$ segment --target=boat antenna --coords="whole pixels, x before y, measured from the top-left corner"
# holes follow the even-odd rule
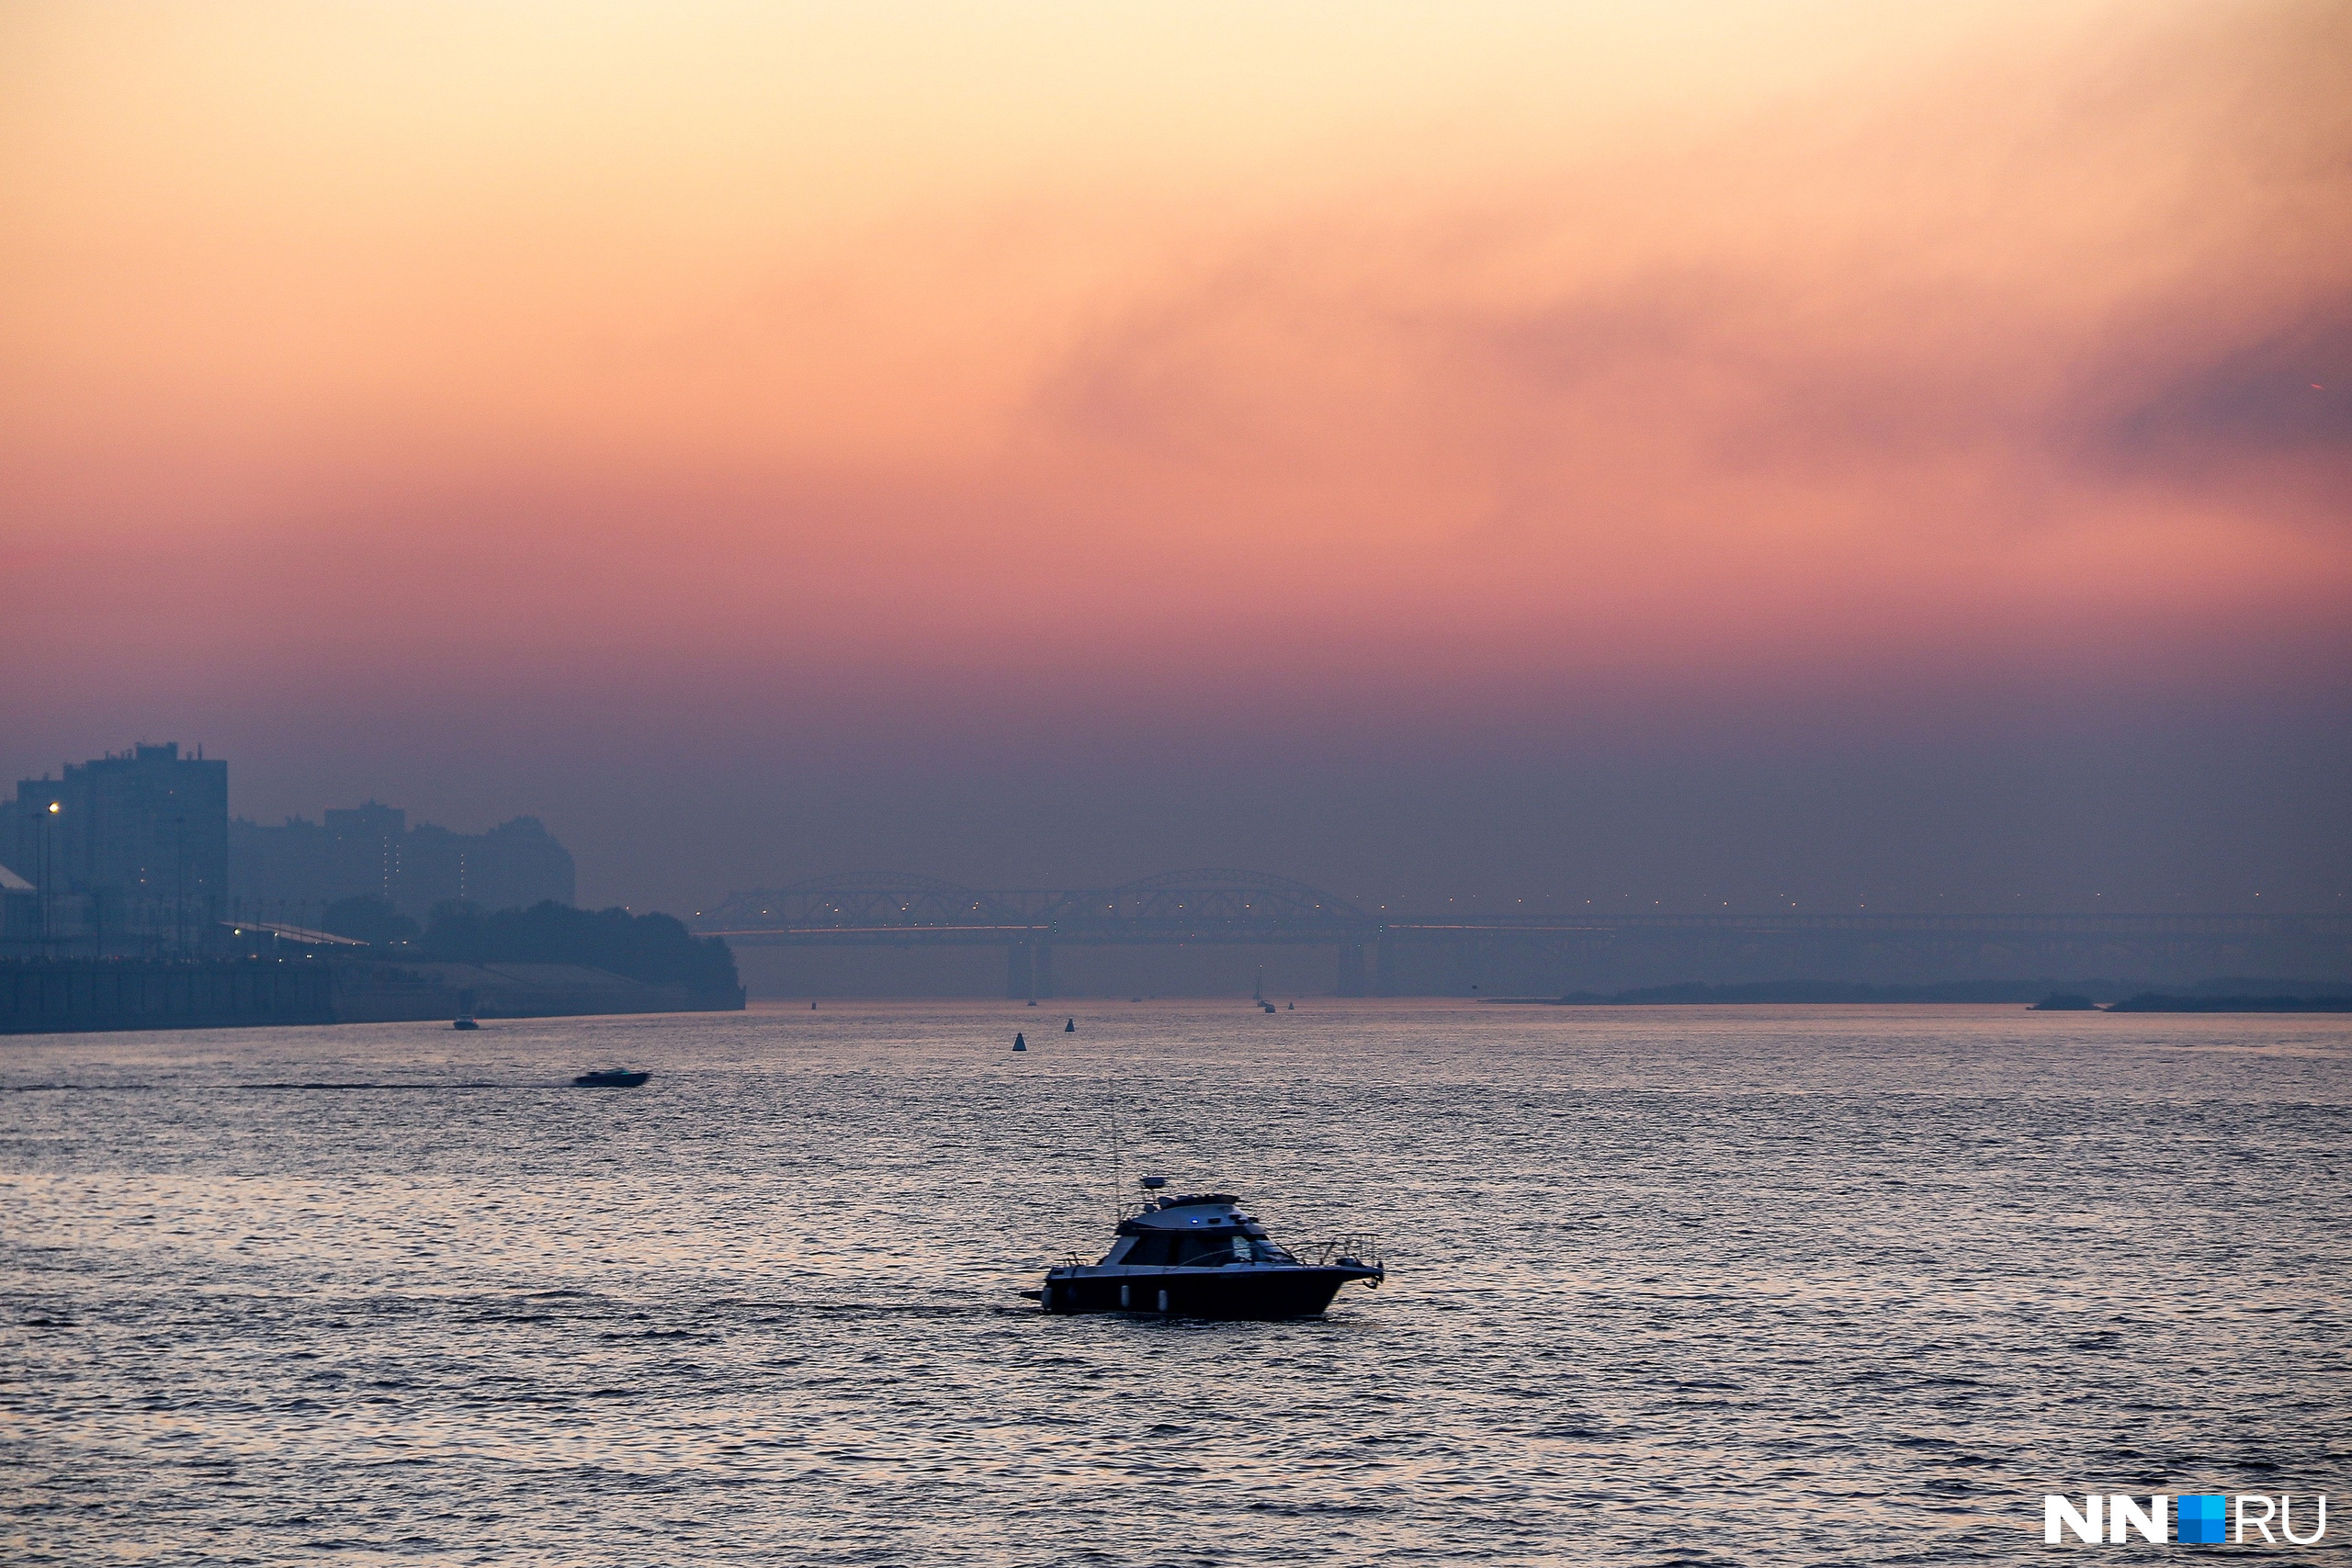
[[[1102,1083],[1108,1119],[1113,1170],[1112,1192],[1114,1227],[1124,1221],[1124,1152],[1116,1096],[1110,1080],[1106,1078]]]

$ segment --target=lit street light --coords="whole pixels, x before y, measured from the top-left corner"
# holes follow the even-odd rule
[[[51,928],[51,883],[54,868],[53,823],[62,811],[62,803],[53,800],[48,805],[46,814],[49,819],[38,842],[39,861],[37,874],[39,885],[40,937],[44,959],[52,956]]]

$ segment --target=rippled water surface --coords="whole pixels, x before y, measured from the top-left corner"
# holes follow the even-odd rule
[[[1579,1010],[1326,1002],[1268,1017],[1245,1005],[1086,1003],[1069,1007],[839,1006],[729,1016],[62,1037],[0,1041],[0,1547],[13,1562],[411,1561],[576,1563],[1948,1562],[2040,1560],[2042,1492],[2328,1491],[2349,1512],[2352,1023],[2341,1019],[2038,1015],[2009,1008]],[[1375,1230],[1393,1270],[1385,1289],[1350,1289],[1323,1321],[1248,1325],[1042,1315],[1023,1295],[1047,1263],[1108,1239],[1111,1106],[1124,1122],[1127,1168],[1238,1190],[1282,1239]],[[624,1061],[656,1072],[636,1091],[554,1088],[581,1068]]]

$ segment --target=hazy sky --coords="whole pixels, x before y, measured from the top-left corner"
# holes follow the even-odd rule
[[[2352,7],[2249,3],[1185,5],[17,4],[0,12],[0,757],[9,778],[141,739],[201,741],[230,759],[235,808],[265,819],[375,795],[460,829],[533,810],[575,849],[584,898],[672,906],[842,866],[895,865],[995,885],[1109,881],[1186,864],[1261,865],[1364,897],[2008,907],[2346,907],[2352,853]]]

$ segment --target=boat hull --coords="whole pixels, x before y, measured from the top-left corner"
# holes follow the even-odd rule
[[[1343,1285],[1361,1280],[1378,1284],[1382,1272],[1365,1268],[1303,1266],[1299,1268],[1171,1269],[1066,1269],[1050,1271],[1039,1296],[1045,1311],[1062,1314],[1127,1313],[1233,1320],[1293,1318],[1323,1314]]]

